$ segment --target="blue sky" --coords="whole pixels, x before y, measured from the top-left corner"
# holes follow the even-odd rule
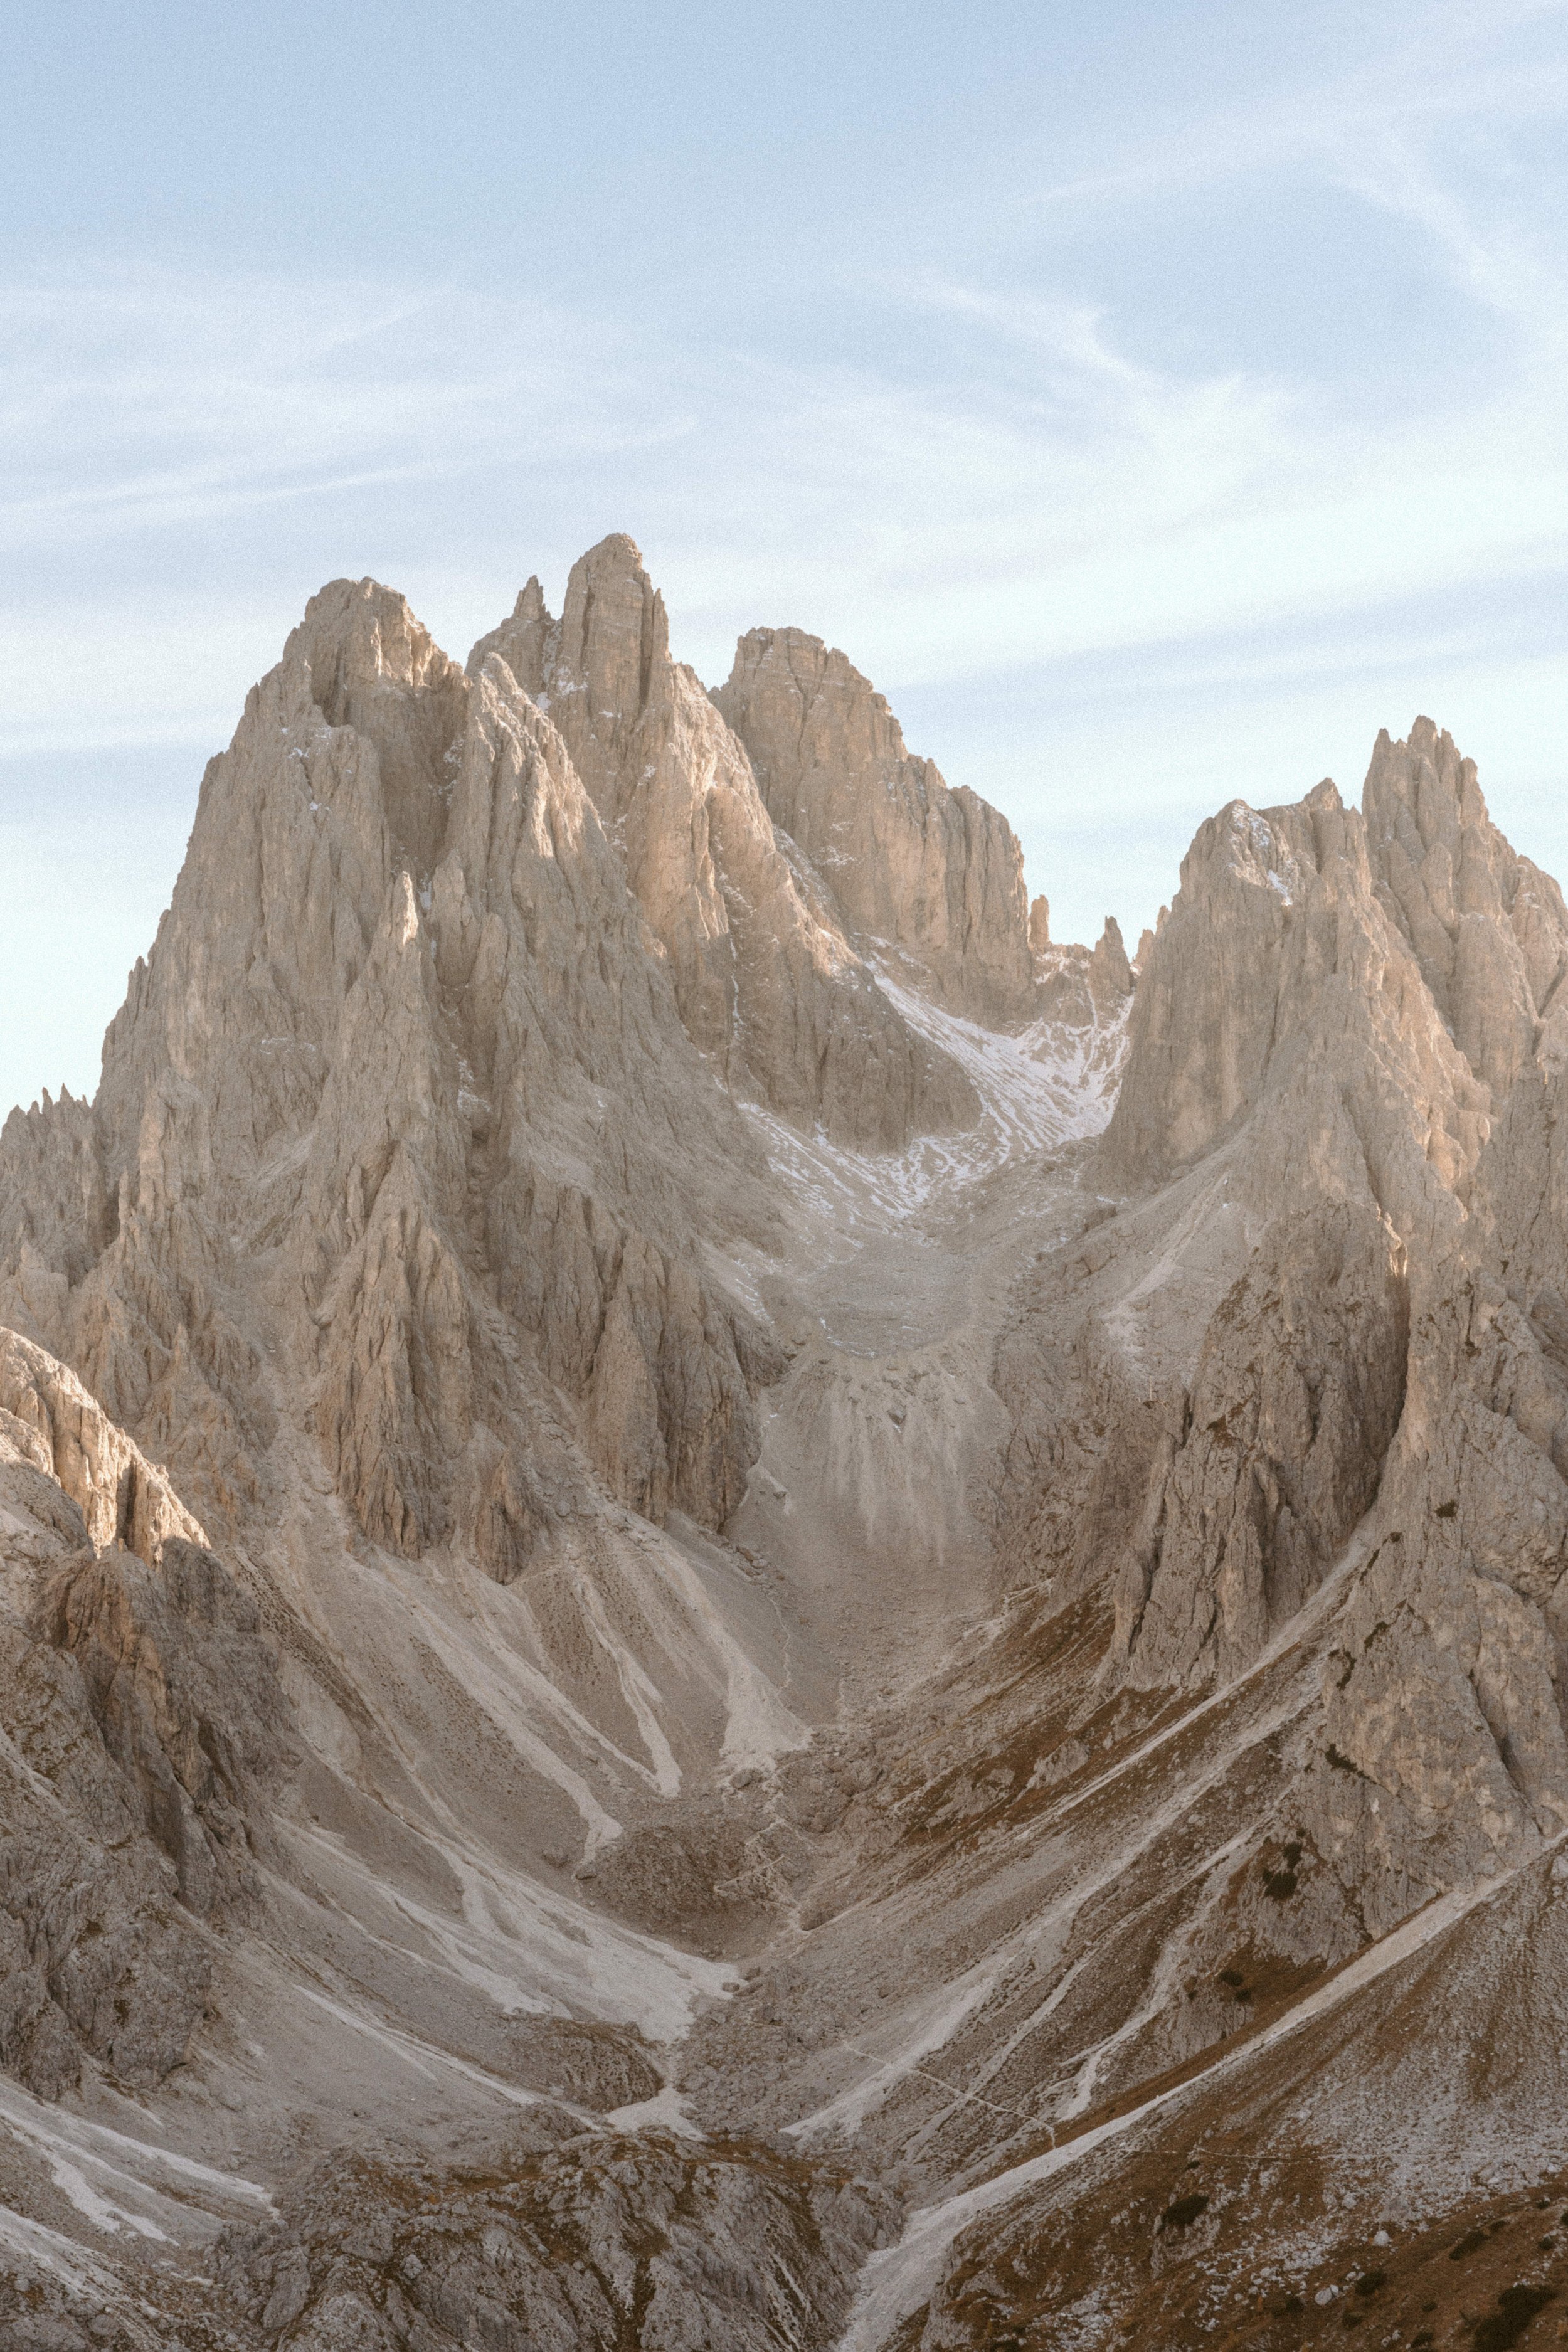
[[[1568,873],[1563,591],[1568,548],[1568,5],[1165,5],[640,6],[160,5],[36,10],[8,26],[7,138],[0,151],[0,1104],[95,1082],[100,1036],[173,884],[201,773],[314,587],[341,573],[389,579],[459,656],[536,569],[556,606],[571,560],[608,529],[630,530],[668,597],[674,648],[716,682],[742,627],[795,621],[838,643],[889,693],[911,744],[1007,811],[1063,937],[1151,920],[1197,822],[1227,798],[1292,799],[1327,772],[1356,794],[1376,729],[1429,711],[1476,757],[1494,811],[1522,849]]]

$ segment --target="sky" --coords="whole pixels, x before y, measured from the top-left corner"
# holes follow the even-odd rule
[[[1203,817],[1238,794],[1260,806],[1297,797],[1326,772],[1357,796],[1375,733],[1428,712],[1476,759],[1493,813],[1521,849],[1568,877],[1563,595],[1568,534],[1568,2],[1036,0],[973,5],[600,0],[233,5],[87,1],[8,20],[6,138],[0,149],[0,1112],[47,1087],[92,1090],[102,1032],[170,895],[203,772],[315,588],[341,574],[387,580],[459,657],[537,571],[556,610],[572,560],[612,529],[632,533],[669,607],[672,649],[717,684],[745,627],[795,623],[839,645],[889,698],[911,746],[1006,812],[1060,939],[1151,922]]]

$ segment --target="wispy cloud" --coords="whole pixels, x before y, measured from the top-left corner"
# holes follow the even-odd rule
[[[564,453],[641,438],[613,421],[632,382],[614,366],[614,334],[546,308],[467,301],[437,287],[128,270],[0,289],[0,433],[12,456],[0,493],[0,543],[18,548],[223,517],[279,499],[459,473],[542,436]]]
[[[1496,578],[1557,562],[1568,532],[1568,447],[1561,379],[1531,342],[1479,398],[1375,424],[1321,411],[1307,387],[1237,369],[1198,377],[1133,362],[1090,310],[933,281],[902,289],[898,304],[949,347],[944,382],[916,383],[868,367],[801,367],[646,338],[635,347],[596,325],[422,289],[353,289],[360,323],[343,332],[342,289],[247,284],[78,288],[23,309],[35,348],[56,341],[33,386],[10,376],[0,417],[12,470],[0,499],[0,541],[26,561],[25,595],[0,612],[0,670],[10,740],[76,740],[174,724],[192,632],[249,638],[253,675],[321,568],[391,569],[437,621],[477,631],[535,562],[559,569],[585,538],[626,523],[645,536],[690,650],[711,675],[739,628],[760,617],[805,619],[890,678],[933,678],[1363,605],[1407,592],[1413,565],[1430,584]],[[1438,225],[1457,243],[1465,219],[1445,211]]]
[[[1173,189],[1231,184],[1314,165],[1336,167],[1394,133],[1420,141],[1453,131],[1497,133],[1559,119],[1568,109],[1568,57],[1529,41],[1528,36],[1568,25],[1568,0],[1449,1],[1448,5],[1363,15],[1368,38],[1344,65],[1288,78],[1183,116],[1152,134],[1134,129],[1098,167],[1041,181],[1027,200],[1039,215],[1067,215],[1088,205],[1134,206]]]
[[[1452,295],[1432,320],[1421,396],[1367,409],[1247,347],[1204,367],[1150,358],[1103,304],[1054,288],[1049,244],[1025,267],[1001,249],[984,274],[869,272],[847,289],[869,326],[856,362],[791,364],[710,317],[628,325],[587,306],[433,285],[119,268],[0,288],[0,537],[26,589],[0,612],[0,742],[105,740],[210,728],[326,571],[389,570],[461,647],[536,563],[550,572],[604,528],[636,528],[666,583],[678,631],[707,675],[723,667],[735,630],[760,617],[805,620],[890,681],[929,681],[1371,610],[1390,600],[1544,572],[1568,548],[1568,444],[1562,361],[1568,294],[1560,248],[1540,233],[1541,187],[1507,143],[1520,127],[1568,110],[1568,55],[1516,53],[1523,41],[1568,19],[1568,0],[1409,11],[1345,72],[1300,80],[1110,157],[1104,176],[1046,191],[1058,208],[1114,197],[1157,218],[1171,175],[1264,184],[1289,167],[1415,228]],[[1503,331],[1488,367],[1450,383],[1449,355],[1483,312]],[[1472,169],[1478,142],[1510,168]]]

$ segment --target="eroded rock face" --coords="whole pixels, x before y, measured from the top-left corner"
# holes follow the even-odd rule
[[[1326,1581],[1339,1580],[1343,1634],[1322,1665],[1316,1805],[1302,1800],[1296,1817],[1381,1934],[1436,1891],[1531,1854],[1555,1831],[1565,1788],[1556,1646],[1568,1522],[1559,1339],[1552,1058],[1544,1038],[1510,1079],[1479,1010],[1463,1045],[1412,950],[1409,928],[1367,848],[1372,827],[1385,827],[1380,863],[1419,904],[1387,842],[1423,808],[1435,843],[1469,828],[1454,856],[1512,882],[1527,907],[1547,904],[1488,824],[1470,772],[1418,726],[1415,763],[1379,744],[1362,819],[1325,784],[1297,807],[1257,813],[1236,803],[1199,831],[1169,917],[1142,958],[1126,1077],[1100,1160],[1101,1176],[1136,1192],[1095,1211],[1004,1349],[1003,1389],[1016,1411],[1011,1544],[1065,1596],[1113,1596],[1115,1624],[1100,1672],[1101,1689],[1224,1688],[1278,1646]],[[1497,931],[1506,963],[1518,943],[1500,884],[1474,919]],[[1510,1087],[1501,1125],[1492,1132],[1493,1080]]]
[[[167,1533],[155,1569],[108,1539],[96,1552],[79,1507],[38,1460],[44,1446],[28,1423],[0,1418],[0,1716],[7,1734],[0,1766],[0,1942],[5,1946],[0,2061],[39,2095],[52,2099],[77,2082],[85,2058],[127,2086],[153,2087],[181,2063],[205,2010],[216,1955],[199,1923],[247,1916],[257,1898],[254,1836],[289,1755],[284,1701],[255,1614],[221,1566],[198,1544]],[[6,1332],[0,1340],[25,1354],[37,1386],[73,1391],[72,1377]]]
[[[783,1117],[868,1149],[900,1149],[912,1134],[965,1125],[979,1107],[963,1071],[908,1026],[847,938],[831,898],[810,864],[778,835],[744,749],[689,669],[670,660],[664,608],[630,540],[612,536],[574,566],[560,624],[551,624],[534,583],[523,592],[512,619],[475,646],[469,670],[499,655],[527,694],[548,710],[620,856],[637,899],[666,956],[683,1022],[700,1050],[715,1057],[731,1085],[754,1090]]]
[[[1402,934],[1388,920],[1374,889],[1364,820],[1325,782],[1297,806],[1258,813],[1237,802],[1202,826],[1184,863],[1182,888],[1148,956],[1132,1011],[1128,1073],[1106,1140],[1112,1163],[1131,1178],[1169,1171],[1209,1153],[1270,1097],[1292,1104],[1273,1147],[1279,1158],[1342,1161],[1353,1182],[1364,1173],[1400,1232],[1432,1216],[1449,1222],[1453,1190],[1470,1171],[1486,1133],[1490,1095],[1450,1037]]]
[[[1130,1011],[1136,980],[1116,919],[1107,918],[1100,938],[1092,950],[1078,944],[1052,944],[1047,922],[1031,923],[1035,986],[1036,1016],[1066,1028],[1090,1033],[1124,1024]]]
[[[71,1371],[14,1331],[0,1328],[0,1427],[24,1459],[58,1483],[81,1514],[87,1538],[96,1546],[121,1544],[152,1566],[161,1559],[170,1539],[203,1545],[205,1534],[174,1492],[166,1472],[150,1462],[108,1417]]]
[[[365,1535],[409,1555],[460,1540],[507,1578],[595,1471],[637,1508],[721,1519],[738,1496],[754,1444],[754,1386],[774,1359],[742,1309],[718,1296],[693,1257],[694,1207],[711,1205],[710,1232],[766,1231],[756,1149],[687,1036],[662,957],[559,735],[499,664],[466,681],[389,591],[340,582],[314,600],[281,665],[254,693],[231,750],[208,770],[186,866],[155,950],[106,1041],[106,1075],[89,1141],[76,1107],[61,1108],[82,1215],[16,1239],[7,1296],[35,1302],[34,1328],[78,1360],[116,1413],[165,1446],[216,1524],[233,1527],[262,1502],[261,1460],[278,1428],[261,1354],[280,1348],[313,1392],[312,1424]],[[241,1328],[218,1272],[234,1246],[279,1268],[262,1318]],[[30,1199],[45,1144],[24,1121],[14,1134],[18,1192]],[[119,1200],[108,1244],[83,1267],[97,1193]]]
[[[1534,1057],[1568,964],[1568,915],[1557,883],[1512,849],[1489,819],[1473,761],[1461,758],[1450,737],[1422,717],[1404,742],[1380,732],[1363,795],[1370,858],[1380,899],[1410,947],[1455,1041],[1500,1104]]]
[[[826,882],[853,934],[868,942],[899,949],[952,1008],[994,1028],[1020,1024],[1033,1011],[1033,976],[1021,847],[1004,817],[969,790],[950,790],[932,762],[910,756],[888,703],[838,651],[798,629],[754,629],[739,640],[730,677],[712,698],[745,748],[770,815],[806,854]]]
[[[155,1571],[119,1549],[103,1552],[48,1584],[38,1596],[35,1619],[56,1649],[74,1660],[95,1723],[123,1779],[131,1809],[142,1830],[174,1862],[181,1903],[196,1916],[253,1912],[258,1895],[255,1827],[290,1759],[294,1744],[271,1647],[262,1634],[257,1610],[212,1551],[198,1544],[171,1539]]]
[[[37,1340],[63,1319],[71,1286],[81,1280],[113,1234],[114,1203],[106,1183],[92,1106],[63,1091],[57,1103],[46,1090],[30,1110],[14,1109],[4,1123],[4,1153],[11,1181],[0,1189],[0,1258],[8,1269],[11,1320]]]
[[[1365,1207],[1334,1202],[1302,1218],[1277,1220],[1207,1325],[1178,1437],[1158,1454],[1153,1475],[1163,1483],[1143,1501],[1144,1542],[1130,1544],[1117,1594],[1119,1630],[1135,1679],[1150,1686],[1227,1677],[1250,1663],[1314,1591],[1375,1497],[1403,1408],[1408,1335],[1403,1250],[1386,1224]]]
[[[232,2236],[219,2254],[218,2275],[270,2338],[309,2352],[348,2345],[377,2352],[414,2340],[433,2348],[468,2344],[478,2334],[501,2347],[544,2343],[615,2351],[633,2336],[641,2346],[678,2347],[723,2344],[738,2352],[797,2352],[831,2344],[847,2312],[853,2276],[867,2255],[892,2236],[898,2208],[888,2194],[741,2146],[713,2154],[671,2139],[573,2138],[568,2119],[546,2112],[515,2137],[522,2145],[468,2178],[334,2160],[295,2188],[279,2228]]]

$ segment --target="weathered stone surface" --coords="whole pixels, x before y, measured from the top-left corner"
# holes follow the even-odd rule
[[[107,1550],[55,1578],[37,1596],[35,1619],[54,1647],[75,1661],[91,1716],[124,1780],[132,1814],[174,1864],[181,1903],[200,1917],[224,1908],[252,1912],[258,1895],[254,1829],[290,1759],[292,1738],[274,1654],[260,1632],[257,1612],[214,1554],[198,1544],[171,1538],[154,1572],[122,1549]]]
[[[1375,1496],[1403,1407],[1408,1334],[1403,1250],[1385,1224],[1365,1207],[1332,1202],[1304,1217],[1276,1222],[1207,1326],[1167,1468],[1162,1453],[1142,1515],[1145,1534],[1130,1545],[1117,1591],[1119,1633],[1136,1679],[1151,1686],[1228,1676],[1247,1664],[1314,1591]]]
[[[59,1612],[61,1597],[99,1574],[110,1591],[148,1573],[129,1553],[110,1550],[96,1561],[79,1511],[34,1459],[36,1447],[0,1430],[0,1719],[6,1734],[0,1757],[0,2063],[42,2097],[54,2098],[74,2084],[88,2056],[129,2085],[153,2086],[181,2062],[205,2008],[213,1957],[180,1899],[176,1864],[105,1738],[103,1719]],[[170,1763],[153,1730],[143,1761],[167,1775]]]
[[[548,2122],[536,2126],[515,2150],[472,2174],[404,2173],[358,2158],[324,2165],[291,2192],[281,2227],[232,2236],[219,2252],[218,2275],[268,2336],[302,2352],[387,2347],[413,2341],[434,2351],[479,2340],[511,2352],[538,2345],[612,2351],[629,2341],[671,2352],[722,2345],[738,2352],[795,2352],[831,2344],[847,2313],[854,2272],[896,2227],[897,2205],[886,2193],[744,2147],[710,2154],[671,2139],[569,2138],[551,2148]]]
[[[731,676],[713,699],[747,751],[768,811],[823,875],[853,934],[869,944],[900,950],[951,1007],[995,1028],[1020,1024],[1034,1010],[1029,929],[1021,847],[1004,817],[969,790],[950,790],[933,763],[910,755],[888,703],[838,651],[798,629],[756,629],[739,639]]]
[[[865,1148],[899,1149],[915,1133],[967,1124],[979,1108],[963,1072],[908,1026],[850,943],[819,875],[776,831],[744,749],[689,668],[670,660],[664,608],[630,540],[611,536],[574,566],[560,624],[550,624],[532,588],[524,591],[511,621],[479,642],[468,659],[471,672],[496,654],[557,726],[666,957],[685,1027],[733,1086],[753,1090],[785,1118]]]
[[[1439,1011],[1461,1050],[1500,1103],[1532,1059],[1568,965],[1568,916],[1558,884],[1514,851],[1489,819],[1473,761],[1460,758],[1451,738],[1421,717],[1405,742],[1379,733],[1363,794],[1370,858],[1380,899],[1414,952]]]
[[[1100,938],[1092,950],[1078,944],[1053,945],[1045,935],[1034,950],[1036,1016],[1066,1030],[1097,1031],[1124,1024],[1130,1013],[1135,979],[1116,919],[1108,917]]]
[[[208,770],[186,866],[153,955],[110,1033],[93,1139],[103,1189],[121,1202],[112,1239],[85,1270],[77,1233],[16,1241],[11,1292],[48,1285],[49,1338],[75,1356],[119,1415],[165,1445],[219,1525],[235,1527],[262,1498],[258,1460],[276,1431],[261,1355],[281,1343],[316,1382],[313,1421],[335,1475],[366,1534],[408,1554],[462,1538],[501,1577],[515,1574],[552,1511],[526,1460],[538,1444],[590,1451],[616,1492],[659,1517],[673,1506],[721,1519],[738,1493],[753,1442],[753,1392],[771,1354],[693,1264],[689,1206],[707,1197],[719,1229],[747,1217],[731,1179],[761,1160],[685,1035],[661,959],[556,732],[520,695],[505,669],[466,682],[389,591],[340,582],[316,599],[278,669],[256,690],[231,750]],[[243,1330],[219,1273],[235,1244],[279,1248],[292,1276]],[[574,1429],[525,1370],[520,1345],[582,1410]],[[41,1141],[22,1127],[17,1191],[30,1196]],[[577,1250],[553,1246],[561,1217],[592,1236]]]
[[[1258,813],[1237,802],[1202,826],[1183,865],[1183,887],[1142,969],[1131,1018],[1129,1070],[1106,1140],[1111,1163],[1131,1178],[1169,1171],[1211,1151],[1270,1097],[1292,1107],[1274,1142],[1277,1156],[1341,1160],[1351,1181],[1367,1181],[1402,1235],[1432,1218],[1452,1223],[1453,1189],[1470,1170],[1486,1134],[1490,1097],[1451,1039],[1403,937],[1389,922],[1373,888],[1364,820],[1325,782],[1295,807]]]
[[[14,1331],[0,1328],[0,1423],[39,1471],[56,1480],[81,1514],[88,1538],[97,1547],[119,1543],[155,1566],[171,1539],[205,1544],[205,1533],[174,1492],[166,1472],[149,1461],[111,1422],[70,1370]]]

